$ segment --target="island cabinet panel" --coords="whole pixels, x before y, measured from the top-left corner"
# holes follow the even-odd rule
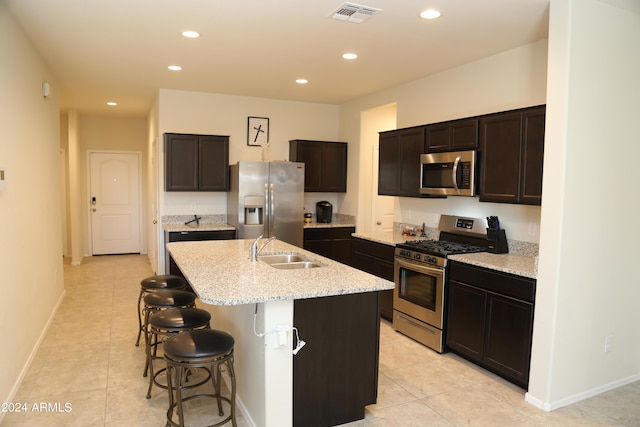
[[[482,118],[480,122],[480,158],[481,164],[480,195],[480,201],[539,205],[541,201],[545,119],[545,106],[540,106],[489,115]]]
[[[448,348],[458,354],[526,389],[528,385],[533,323],[535,288],[535,280],[494,271],[453,261],[450,268],[450,280],[448,288],[447,333],[446,343]]]
[[[420,127],[380,133],[379,142],[379,158],[378,195],[384,195],[411,197],[422,197],[420,193],[420,155],[425,153],[425,126]]]
[[[393,246],[358,238],[353,238],[353,245],[352,265],[353,267],[390,281],[394,282],[394,254],[395,246]],[[392,322],[393,316],[393,290],[380,291],[380,316]]]
[[[355,227],[323,227],[319,228],[304,228],[304,239],[303,248],[310,251],[347,265],[352,265],[352,235],[355,231]]]
[[[294,324],[306,344],[294,358],[294,368],[293,425],[297,427],[325,427],[338,425],[364,418],[365,406],[375,403],[377,398],[379,339],[379,319],[378,292],[363,293],[317,298],[294,300]]]
[[[219,231],[191,231],[169,232],[167,234],[167,243],[171,242],[190,241],[221,240],[231,240],[236,238],[236,230],[221,230]],[[171,256],[167,255],[169,274],[179,275],[185,277]]]
[[[229,136],[224,136],[165,133],[165,191],[229,191],[229,171],[228,166]]]
[[[305,192],[346,192],[347,172],[347,151],[348,144],[343,142],[335,142],[304,140],[290,140],[289,160],[293,162],[301,162],[305,163]]]

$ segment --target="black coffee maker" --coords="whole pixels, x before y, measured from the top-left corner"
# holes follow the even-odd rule
[[[332,218],[332,208],[333,208],[332,204],[327,201],[321,201],[316,203],[316,221],[319,223],[330,223]]]

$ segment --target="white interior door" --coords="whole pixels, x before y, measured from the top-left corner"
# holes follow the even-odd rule
[[[91,224],[92,255],[110,254],[140,253],[141,244],[140,221],[140,157],[138,153],[90,153],[90,193],[89,197]]]
[[[379,156],[379,146],[375,144],[372,151],[372,174],[371,181],[376,190],[372,192],[372,221],[373,219],[372,230],[377,232],[384,231],[393,231],[394,213],[394,197],[390,196],[381,196],[377,195],[378,170]]]

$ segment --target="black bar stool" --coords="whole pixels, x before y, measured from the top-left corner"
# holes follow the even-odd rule
[[[155,275],[153,276],[147,277],[141,280],[140,284],[141,288],[138,300],[138,308],[139,330],[136,342],[136,346],[138,346],[143,329],[142,318],[143,317],[141,303],[143,297],[146,293],[164,289],[184,290],[187,286],[186,280],[182,277],[174,275]]]
[[[234,338],[228,333],[212,329],[204,329],[172,335],[163,345],[164,355],[167,365],[167,384],[169,395],[169,408],[167,412],[167,425],[183,427],[185,416],[182,403],[195,398],[216,398],[219,416],[224,416],[221,400],[227,402],[230,406],[230,415],[209,427],[220,426],[230,421],[236,427],[235,408],[236,382],[233,361]],[[215,394],[198,394],[182,397],[182,391],[191,385],[186,385],[186,372],[194,368],[204,368],[209,370]],[[229,398],[221,395],[221,375],[222,367],[225,367],[230,379],[231,393]],[[174,408],[178,416],[178,423],[173,421]]]
[[[160,337],[166,338],[174,334],[182,332],[210,328],[211,314],[206,310],[195,308],[170,308],[165,310],[161,310],[151,314],[148,321],[148,331],[145,335],[147,362],[149,369],[149,385],[146,399],[151,398],[151,391],[154,384],[161,388],[167,388],[166,385],[160,384],[156,377],[163,372],[165,367],[155,372],[153,362],[156,358],[157,350],[158,345],[163,343]],[[208,377],[198,384],[193,384],[192,387],[203,384],[208,381]]]
[[[149,332],[149,318],[152,313],[162,310],[173,308],[195,308],[196,304],[195,303],[196,295],[190,292],[178,290],[159,290],[145,294],[143,300],[144,304],[143,313],[144,318],[142,326],[142,331],[143,329],[146,337]],[[146,378],[149,367],[149,360],[146,360],[143,376]]]

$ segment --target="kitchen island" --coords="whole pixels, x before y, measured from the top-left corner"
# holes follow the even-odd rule
[[[375,402],[377,389],[378,344],[379,338],[379,291],[394,288],[393,283],[277,240],[271,242],[262,250],[262,255],[286,252],[296,252],[322,265],[316,268],[285,270],[275,268],[262,261],[249,261],[249,247],[253,240],[228,240],[224,241],[178,242],[167,244],[167,249],[203,304],[213,314],[212,327],[228,331],[236,339],[235,358],[238,386],[238,406],[251,426],[330,426],[364,417],[364,406]],[[298,338],[307,342],[294,357],[292,351],[298,344]]]

